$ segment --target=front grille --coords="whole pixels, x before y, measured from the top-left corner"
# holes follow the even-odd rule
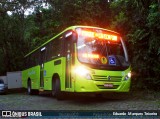
[[[104,76],[100,75],[93,75],[93,80],[97,81],[101,81],[114,82],[121,82],[122,78],[122,76],[106,76],[102,75]],[[110,77],[110,78],[109,79],[109,77]]]

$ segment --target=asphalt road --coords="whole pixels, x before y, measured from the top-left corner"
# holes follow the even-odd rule
[[[60,101],[54,98],[49,94],[43,93],[39,95],[29,95],[24,91],[15,92],[17,91],[12,91],[5,95],[0,95],[0,110],[160,110],[160,93],[146,92],[132,92],[127,95],[125,95],[105,94],[104,97],[95,97],[91,95],[89,96],[83,95],[64,94],[65,100]]]

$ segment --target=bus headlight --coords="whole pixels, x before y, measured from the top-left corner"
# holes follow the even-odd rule
[[[91,80],[92,79],[90,74],[89,73],[85,75],[86,79]]]
[[[84,67],[83,66],[79,66],[75,68],[74,71],[75,73],[81,76],[84,76],[86,79],[91,80],[92,79],[90,73],[90,71]]]
[[[130,72],[125,76],[125,80],[129,80],[127,79],[131,78],[131,72]]]

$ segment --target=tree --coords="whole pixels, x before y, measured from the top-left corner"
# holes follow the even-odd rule
[[[127,44],[132,65],[133,71],[133,76],[134,80],[137,80],[135,84],[135,85],[139,84],[138,86],[140,87],[154,89],[160,89],[160,80],[159,82],[160,76],[159,74],[160,70],[160,63],[159,65],[160,59],[159,49],[160,43],[160,37],[159,32],[160,20],[159,5],[157,0],[151,1],[153,0],[136,0],[132,1],[126,0],[119,0],[121,1],[116,1],[112,2],[111,7],[117,10],[112,12],[112,14],[116,16],[113,18],[112,27],[113,28],[123,33],[123,36],[127,36],[125,38],[128,43]],[[117,12],[120,11],[122,12]]]

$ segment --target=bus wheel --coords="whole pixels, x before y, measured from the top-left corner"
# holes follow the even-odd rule
[[[60,87],[60,81],[57,77],[54,81],[53,79],[52,86],[52,96],[57,98],[58,100],[62,100],[63,98],[62,93]]]
[[[34,95],[32,94],[36,95],[40,93],[39,92],[38,90],[34,90],[30,87],[32,87],[31,84],[31,80],[28,80],[28,82],[27,93],[30,95]]]
[[[57,81],[53,80],[52,83],[52,96],[55,97],[56,97],[56,94],[55,83]]]
[[[30,95],[32,94],[31,84],[31,80],[28,80],[27,92],[29,96]]]

